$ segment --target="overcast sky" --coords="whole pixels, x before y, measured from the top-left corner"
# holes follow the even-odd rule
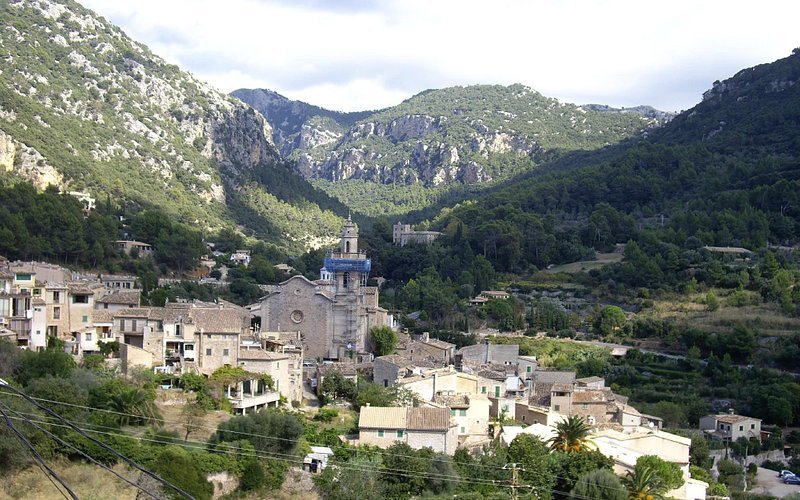
[[[715,80],[728,78],[741,69],[785,57],[800,44],[800,1],[612,0],[340,0],[82,0],[83,4],[122,28],[131,37],[149,46],[155,53],[226,92],[241,88],[268,88],[294,99],[340,111],[368,110],[391,106],[426,89],[475,84],[525,84],[546,96],[577,104],[598,103],[620,107],[648,104],[662,110],[679,111],[693,107]]]

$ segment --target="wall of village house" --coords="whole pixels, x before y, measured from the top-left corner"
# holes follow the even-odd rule
[[[269,296],[262,302],[260,311],[262,324],[262,331],[284,331],[293,330],[300,331],[302,335],[306,358],[313,359],[328,357],[332,340],[329,335],[333,326],[332,309],[332,302],[325,297],[316,293],[316,286],[298,278],[290,280],[282,286],[282,291]],[[300,311],[302,318],[297,314],[293,315],[294,311]]]
[[[450,455],[454,454],[458,445],[458,427],[450,427],[447,432],[441,431],[433,431],[411,430],[406,431],[407,440],[407,444],[413,448],[418,449],[428,447],[432,448],[435,452],[442,452]]]
[[[56,328],[59,337],[65,336],[69,331],[69,321],[70,319],[68,301],[68,294],[66,288],[59,288],[53,289],[47,288],[44,293],[44,298],[46,303],[47,327],[52,326]]]
[[[553,392],[551,395],[551,404],[550,406],[551,410],[567,415],[569,414],[572,408],[571,401],[572,403],[572,398],[571,393],[567,392],[559,393]],[[557,394],[564,394],[560,395]]]
[[[571,409],[563,408],[559,412],[566,415],[576,415],[582,417],[585,421],[590,422],[589,416],[597,424],[603,423],[613,419],[613,415],[611,416],[607,415],[607,402],[601,402],[573,403]]]
[[[500,418],[501,415],[507,418],[516,420],[516,400],[513,398],[501,397],[497,398],[493,396],[489,397],[490,405],[490,416],[496,418]]]
[[[488,427],[489,415],[491,404],[488,399],[476,398],[470,398],[470,407],[464,410],[457,409],[451,410],[451,415],[456,423],[459,435],[488,435]]]
[[[46,317],[46,306],[42,304],[42,305],[33,306],[33,311],[31,323],[31,328],[29,340],[29,348],[32,350],[37,350],[46,347],[47,339],[46,328],[47,324]]]
[[[398,429],[383,429],[383,436],[379,436],[379,429],[367,428],[359,430],[359,444],[364,444],[376,446],[383,448],[387,448],[398,442],[406,443],[408,438],[408,433],[404,430],[402,430],[402,436],[398,437],[397,434]]]
[[[274,388],[290,401],[302,399],[302,389],[297,383],[291,384],[289,369],[292,361],[288,356],[283,359],[277,360],[248,360],[240,361],[239,365],[246,370],[251,372],[268,375],[272,378],[275,384]]]
[[[197,335],[199,343],[196,348],[196,362],[198,369],[202,374],[209,375],[219,368],[225,365],[235,366],[238,360],[239,334],[231,334],[203,333]]]
[[[373,367],[373,379],[375,383],[387,387],[393,387],[397,381],[399,369],[398,366],[392,363],[376,358]]]
[[[149,352],[137,347],[125,344],[120,344],[120,356],[121,364],[125,373],[130,373],[131,370],[137,367],[143,367],[148,369],[153,366],[153,355]]]
[[[143,342],[142,348],[146,351],[152,354],[152,363],[156,366],[160,366],[164,364],[164,333],[160,331],[151,331],[151,329],[147,328],[142,340]]]
[[[531,425],[536,423],[544,425],[550,425],[549,421],[550,419],[550,412],[534,407],[529,406],[527,402],[519,401],[516,405],[516,420],[521,422],[527,425]]]
[[[74,302],[75,295],[69,294],[69,302],[67,311],[61,311],[62,315],[67,312],[69,319],[68,331],[60,332],[59,335],[66,335],[72,332],[79,331],[87,327],[92,327],[92,323],[94,304],[94,296],[88,295],[88,302],[84,303],[78,303]]]

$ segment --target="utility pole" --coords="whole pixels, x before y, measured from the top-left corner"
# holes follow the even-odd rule
[[[503,469],[511,469],[511,479],[510,483],[511,493],[511,500],[518,500],[518,490],[521,486],[520,487],[519,482],[518,471],[525,471],[515,463],[504,465]]]

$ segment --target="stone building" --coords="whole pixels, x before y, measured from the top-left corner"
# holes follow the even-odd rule
[[[403,224],[401,221],[393,225],[393,245],[404,246],[410,243],[429,244],[443,234],[441,232],[433,231],[420,231],[412,230],[411,224]]]
[[[342,231],[339,249],[328,254],[325,258],[320,280],[312,281],[298,275],[274,286],[267,287],[267,295],[250,308],[254,315],[259,316],[260,329],[276,332],[292,330],[301,332],[305,356],[310,359],[353,359],[370,352],[369,331],[376,326],[388,326],[388,312],[378,305],[378,288],[365,286],[372,265],[365,253],[358,250],[358,232],[352,221],[348,219]]]

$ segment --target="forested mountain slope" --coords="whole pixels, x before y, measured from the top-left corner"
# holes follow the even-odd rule
[[[23,178],[43,188],[51,183],[65,190],[86,190],[95,198],[136,209],[156,206],[182,222],[210,231],[223,225],[242,224],[266,240],[297,250],[327,242],[339,229],[346,208],[309,185],[284,164],[271,139],[271,130],[264,118],[249,107],[221,93],[151,53],[147,47],[128,38],[120,29],[72,1],[24,0],[0,4],[0,173],[6,183]]]
[[[628,148],[620,148],[611,159],[605,150],[601,159],[593,159],[591,153],[580,155],[582,167],[532,176],[479,199],[444,211],[435,225],[453,234],[457,226],[475,251],[487,254],[498,269],[513,270],[575,260],[591,254],[591,248],[606,249],[641,236],[643,230],[654,229],[658,241],[679,247],[708,245],[739,246],[757,250],[769,244],[795,244],[800,232],[800,51],[796,50],[790,57],[741,71],[729,79],[715,83],[702,102]]]

